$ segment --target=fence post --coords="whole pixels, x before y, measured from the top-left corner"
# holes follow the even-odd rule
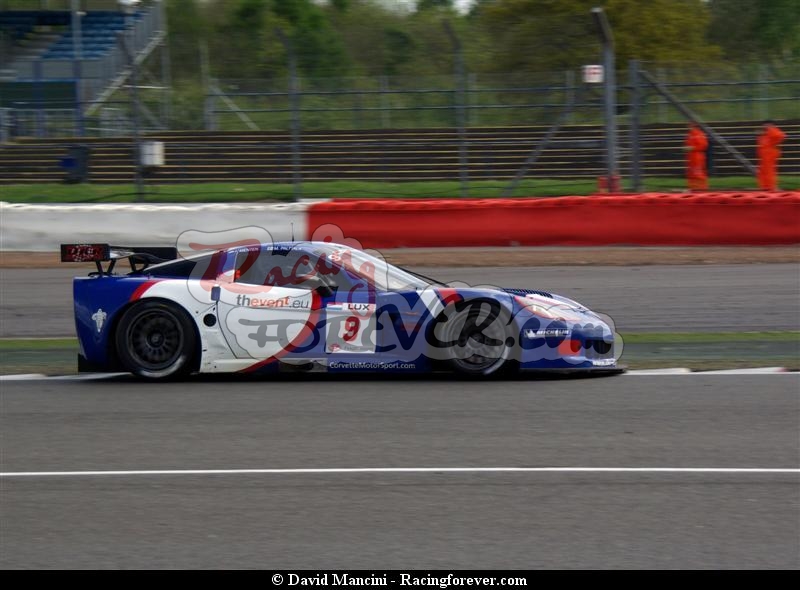
[[[603,46],[604,86],[606,151],[606,171],[609,190],[612,191],[616,183],[617,169],[617,139],[616,116],[616,91],[614,38],[610,25],[602,8],[593,8],[592,12]]]
[[[630,108],[631,124],[630,131],[631,153],[631,166],[632,188],[634,192],[642,192],[641,155],[640,118],[641,90],[638,60],[630,60],[629,65],[630,101]]]
[[[466,86],[467,102],[468,100],[467,107],[468,106],[466,114],[467,122],[467,126],[471,127],[479,125],[478,117],[479,109],[474,109],[475,106],[480,104],[480,94],[472,91],[478,88],[476,73],[469,73],[467,76]]]
[[[0,108],[0,143],[6,143],[10,141],[10,130],[11,124],[10,120],[11,114],[11,108]]]
[[[75,88],[75,97],[74,116],[76,135],[80,137],[84,136],[84,121],[82,99],[83,84],[82,81],[82,62],[81,15],[79,9],[79,0],[71,0],[71,14],[72,34],[73,56],[73,73]]]
[[[172,85],[171,58],[167,36],[165,35],[161,44],[161,65],[162,81],[164,88],[162,92],[161,117],[165,129],[171,129],[172,106]]]
[[[215,95],[211,87],[210,72],[208,53],[208,47],[205,41],[199,42],[200,66],[202,85],[204,96],[204,129],[207,131],[216,131],[215,110],[216,104]]]
[[[295,200],[302,198],[302,181],[300,137],[301,133],[299,106],[299,99],[296,56],[291,43],[280,28],[276,27],[274,31],[282,44],[287,54],[289,74],[289,94],[291,114],[292,157],[293,179],[293,195]]]
[[[140,116],[138,85],[138,66],[136,60],[135,46],[136,36],[136,27],[133,9],[127,9],[126,14],[126,29],[124,33],[126,50],[129,58],[130,76],[128,80],[130,92],[130,104],[133,133],[134,179],[136,188],[137,201],[144,201],[144,185],[139,114]]]
[[[379,80],[380,88],[381,118],[381,124],[384,129],[391,127],[391,110],[388,93],[389,87],[388,79],[386,75],[382,75]]]
[[[465,97],[465,71],[462,44],[448,21],[443,21],[443,26],[453,46],[454,58],[454,80],[456,85],[455,94],[455,103],[459,143],[459,171],[460,191],[461,197],[467,197],[469,188],[468,169],[468,158],[466,136]]]
[[[34,93],[35,99],[35,133],[37,138],[45,137],[46,133],[45,128],[45,114],[44,110],[45,106],[44,88],[43,86],[42,59],[37,59],[34,63],[34,71],[35,89]]]
[[[570,69],[565,71],[565,86],[566,84],[564,106],[574,104],[575,100],[575,91],[576,87],[575,74],[574,70]],[[566,123],[570,124],[574,122],[574,118],[571,112],[567,119]]]
[[[769,106],[769,85],[766,81],[768,78],[767,67],[763,63],[759,65],[759,86],[760,102],[761,106],[760,111],[760,117],[762,121],[770,119]]]

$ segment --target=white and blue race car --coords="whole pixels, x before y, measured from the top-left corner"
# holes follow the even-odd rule
[[[194,373],[351,372],[419,372],[448,371],[476,377],[496,376],[520,370],[618,373],[614,331],[608,321],[574,301],[548,292],[523,289],[451,286],[390,264],[364,250],[328,242],[288,242],[237,246],[181,258],[176,248],[118,247],[105,244],[62,244],[62,262],[94,262],[98,271],[74,279],[74,308],[79,345],[79,371],[111,372],[126,371],[147,379],[170,379]],[[114,268],[118,259],[129,259],[131,272],[115,275]]]

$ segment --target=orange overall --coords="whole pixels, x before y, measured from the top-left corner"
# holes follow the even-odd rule
[[[768,126],[758,138],[758,150],[757,148],[759,162],[758,179],[759,188],[763,190],[773,191],[777,190],[777,163],[781,153],[778,146],[784,141],[786,134],[775,126]]]
[[[686,138],[685,143],[687,150],[686,160],[687,164],[687,168],[686,175],[689,190],[708,190],[708,179],[706,167],[706,151],[708,147],[708,141],[706,136],[700,128],[692,126]]]

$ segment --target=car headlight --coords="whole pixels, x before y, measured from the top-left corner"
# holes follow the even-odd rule
[[[526,309],[535,315],[548,319],[561,319],[561,317],[554,311],[540,303],[527,298],[515,295],[514,297],[518,304]]]

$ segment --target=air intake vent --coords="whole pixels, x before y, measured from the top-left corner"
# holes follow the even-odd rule
[[[542,291],[535,290],[531,289],[502,289],[506,292],[515,295],[523,296],[525,295],[532,294],[541,296],[549,298],[553,298],[552,294]]]

